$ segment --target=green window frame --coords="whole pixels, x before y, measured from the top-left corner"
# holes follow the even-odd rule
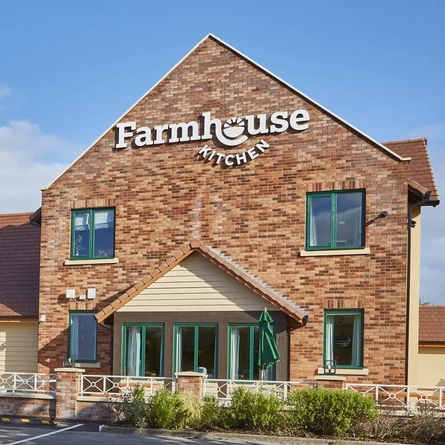
[[[115,208],[95,208],[93,209],[80,209],[72,210],[71,219],[71,244],[70,259],[95,259],[114,258],[115,252]]]
[[[349,190],[347,191],[337,191],[318,193],[307,193],[306,231],[306,250],[330,250],[353,249],[363,248],[365,241],[365,190]]]
[[[123,323],[122,328],[122,352],[121,369],[122,375],[144,376],[153,377],[164,377],[164,351],[165,325],[162,323]],[[153,363],[147,363],[147,351],[150,356],[151,351],[157,355]],[[127,360],[130,347],[134,354],[131,361]],[[161,338],[156,338],[156,334],[160,333]]]
[[[238,380],[259,380],[260,376],[258,363],[259,355],[259,349],[260,331],[259,324],[250,324],[230,323],[228,327],[228,375],[229,379]],[[275,380],[276,370],[276,364],[265,370],[263,378],[266,380]]]
[[[363,369],[364,335],[364,309],[333,309],[324,311],[324,328],[323,351],[323,366],[332,365],[334,361],[337,368]]]
[[[210,378],[217,378],[218,362],[218,324],[212,323],[176,323],[174,326],[174,347],[173,370],[173,376],[175,372],[186,371],[197,371],[199,367],[205,367]],[[214,328],[214,340],[212,346],[212,339],[209,334],[211,333],[207,328]],[[184,349],[184,339],[188,338],[191,344],[185,345],[188,347]],[[184,365],[185,360],[184,356],[186,353],[188,356],[188,364]],[[212,351],[208,351],[208,347],[213,348],[213,358],[210,356]],[[187,369],[188,367],[194,369]]]
[[[97,348],[98,326],[97,320],[95,316],[96,312],[88,311],[70,311],[69,314],[68,345],[68,355],[74,357],[75,362],[84,362],[88,363],[97,361]]]

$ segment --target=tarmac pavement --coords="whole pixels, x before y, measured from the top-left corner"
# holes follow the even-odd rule
[[[257,445],[269,444],[307,445],[370,445],[370,442],[347,441],[335,440],[284,437],[220,433],[208,433],[181,431],[170,431],[143,429],[120,428],[104,426],[93,424],[67,424],[47,425],[11,423],[12,424],[0,424],[0,445],[17,445],[21,444],[28,445],[85,445],[94,444],[115,445],[119,444],[138,445],[234,445],[242,444]],[[393,444],[381,443],[378,445],[395,445]]]

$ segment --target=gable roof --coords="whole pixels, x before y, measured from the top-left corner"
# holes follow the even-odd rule
[[[0,319],[18,319],[22,317],[38,318],[39,281],[40,253],[40,228],[30,224],[31,213],[21,213],[19,214],[6,214],[0,215]]]
[[[210,39],[229,50],[238,56],[269,76],[273,79],[301,97],[353,131],[371,143],[389,156],[398,161],[408,161],[409,159],[401,156],[389,148],[368,135],[320,104],[316,101],[277,76],[236,49],[214,35],[209,33],[176,64],[152,87],[126,111],[108,128],[70,165],[45,188],[48,189],[67,171],[71,169],[76,163],[127,115],[131,111],[146,97],[184,61],[202,44],[207,40]]]
[[[411,159],[408,165],[409,183],[411,185],[422,193],[422,188],[431,191],[430,200],[439,200],[438,191],[435,182],[431,164],[427,150],[427,138],[420,138],[418,139],[413,139],[397,141],[385,142],[383,144],[404,157],[410,157]]]
[[[96,315],[98,322],[102,322],[120,308],[125,305],[153,283],[159,279],[193,253],[197,252],[230,275],[286,314],[300,323],[305,324],[308,319],[308,314],[294,303],[259,279],[242,268],[221,252],[209,247],[203,245],[197,240],[193,240],[175,252],[162,263],[159,267],[155,269],[147,276],[134,285],[128,290]]]
[[[445,331],[444,327],[445,313],[445,306],[436,306],[420,306],[419,311],[419,344],[430,344],[445,343]]]

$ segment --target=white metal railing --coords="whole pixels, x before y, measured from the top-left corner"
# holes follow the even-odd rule
[[[260,392],[278,395],[282,400],[286,400],[289,392],[303,389],[312,388],[316,385],[312,382],[272,381],[244,380],[207,379],[204,379],[203,388],[203,396],[213,396],[220,401],[230,401],[234,392],[237,388],[242,387],[249,391],[256,392]]]
[[[116,398],[120,399],[123,395],[128,394],[137,386],[143,387],[145,392],[145,396],[150,396],[160,389],[164,389],[175,390],[175,383],[173,379],[168,377],[154,377],[132,376],[115,376],[93,375],[82,375],[80,378],[80,396],[90,396]]]
[[[55,394],[56,388],[56,375],[52,374],[26,373],[0,373],[0,393],[25,393],[48,394]]]
[[[445,409],[445,387],[423,386],[393,385],[357,384],[345,384],[343,389],[374,398],[377,406],[384,408],[402,409],[406,410],[415,409],[423,404],[435,409]]]

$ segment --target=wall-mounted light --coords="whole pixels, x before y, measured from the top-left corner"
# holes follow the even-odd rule
[[[45,322],[46,320],[46,316],[47,315],[43,314],[39,316],[39,322]]]
[[[370,225],[371,224],[377,220],[377,219],[381,219],[385,218],[390,214],[386,211],[383,211],[378,214],[378,215],[371,219],[366,222],[366,226]]]
[[[75,289],[66,289],[66,299],[74,299],[75,297],[75,293],[76,295]]]

